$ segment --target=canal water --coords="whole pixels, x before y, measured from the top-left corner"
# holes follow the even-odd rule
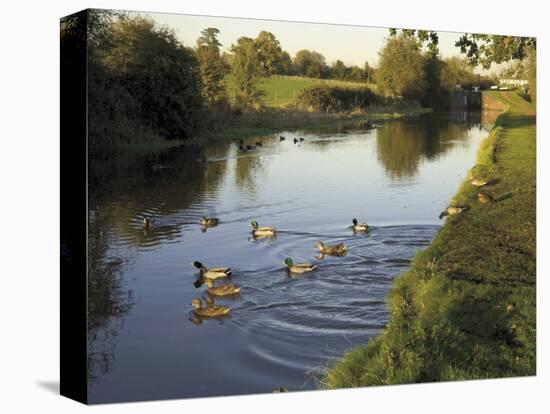
[[[91,403],[272,392],[282,386],[291,391],[315,389],[326,368],[351,347],[365,344],[389,322],[386,297],[395,277],[405,270],[417,251],[428,246],[441,224],[438,217],[474,163],[479,141],[488,134],[476,114],[457,113],[384,121],[373,130],[352,126],[282,132],[274,135],[243,138],[245,145],[263,144],[254,151],[239,152],[238,136],[210,147],[188,146],[171,149],[162,154],[129,160],[121,159],[108,167],[91,161],[89,212],[89,287],[88,356],[89,396]],[[221,320],[201,320],[193,315],[191,300],[206,297],[205,287],[195,288],[196,269],[189,264],[196,259],[207,266],[230,266],[234,272],[230,282],[242,287],[239,296],[219,299],[215,303],[232,307],[229,318]],[[318,265],[318,270],[300,277],[289,277],[283,262],[286,257]],[[349,251],[345,257],[319,257],[315,244],[322,240],[325,244],[344,243]],[[276,238],[255,240],[251,235],[251,221],[279,229]],[[198,222],[202,215],[219,217],[219,226],[203,229]],[[353,217],[370,225],[368,234],[354,233],[351,227]],[[143,216],[154,218],[151,229],[143,229]],[[305,139],[295,144],[293,138]]]

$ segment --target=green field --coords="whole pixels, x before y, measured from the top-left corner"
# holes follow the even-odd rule
[[[323,84],[334,86],[338,86],[346,88],[355,88],[367,86],[373,88],[372,84],[359,83],[331,80],[314,79],[297,77],[285,77],[283,78],[272,77],[268,78],[262,78],[259,83],[259,88],[262,93],[262,102],[269,107],[280,107],[289,104],[298,93],[302,90],[316,85]],[[226,82],[227,92],[231,100],[234,96],[234,91],[230,82]]]
[[[482,205],[478,200],[478,191],[466,180],[450,204],[469,206],[465,212],[448,218],[428,249],[417,254],[409,270],[396,279],[388,298],[391,314],[389,323],[382,333],[367,344],[351,350],[329,369],[323,383],[324,387],[331,388],[536,375],[536,122],[534,107],[513,92],[489,92],[488,97],[505,103],[510,108],[498,118],[496,127],[480,146],[477,162],[471,173],[490,182],[482,191],[493,197],[491,202]]]

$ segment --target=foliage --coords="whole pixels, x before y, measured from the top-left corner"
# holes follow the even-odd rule
[[[284,74],[289,72],[291,63],[289,54],[282,50],[280,43],[272,33],[265,31],[261,31],[255,40],[255,42],[258,54],[258,59],[264,76],[268,76],[272,74]]]
[[[381,102],[381,98],[368,88],[365,87],[354,89],[338,87],[332,87],[325,85],[319,85],[300,91],[292,103],[296,108],[312,112],[336,112],[366,109],[367,106],[379,104]]]
[[[202,95],[205,101],[211,104],[216,104],[225,98],[225,88],[223,80],[229,69],[228,66],[221,57],[220,50],[221,43],[218,41],[217,36],[220,31],[216,28],[206,28],[201,31],[201,36],[197,39],[196,55],[199,65],[200,75],[201,73]]]
[[[159,139],[181,139],[190,137],[196,128],[202,104],[198,64],[191,50],[181,45],[170,30],[156,26],[152,21],[139,17],[118,16],[116,20],[109,16],[96,20],[102,23],[94,28],[94,41],[90,41],[88,49],[89,105],[89,125],[90,149],[92,157],[107,157],[119,147],[136,142],[151,142]],[[91,10],[92,15],[100,11]]]
[[[473,65],[481,64],[485,69],[490,68],[492,63],[500,63],[507,62],[511,60],[530,61],[529,85],[530,93],[533,102],[536,103],[536,38],[532,37],[507,36],[495,35],[470,34],[466,33],[454,44],[461,49],[461,53],[465,54]]]
[[[438,43],[439,45],[439,38],[437,32],[433,31],[423,30],[403,29],[399,31],[398,29],[392,28],[389,31],[391,37],[395,37],[399,35],[404,37],[411,38],[416,38],[421,45],[426,44],[428,50],[431,55],[435,56],[439,54]]]
[[[466,54],[468,58],[473,65],[479,64],[488,70],[492,63],[501,63],[516,59],[522,60],[526,58],[530,52],[536,49],[536,38],[512,36],[473,34],[466,33],[454,44],[461,49],[461,53]]]
[[[477,190],[465,181],[452,202],[469,206],[468,211],[450,218],[438,233],[429,248],[416,256],[410,269],[396,280],[388,298],[391,310],[390,323],[380,336],[370,341],[366,347],[358,347],[345,354],[342,360],[329,369],[324,381],[325,386],[330,388],[503,377],[532,375],[536,374],[536,319],[535,315],[536,247],[535,127],[534,108],[514,93],[489,93],[492,98],[504,100],[511,109],[498,118],[498,126],[480,146],[477,164],[472,170],[473,174],[491,182],[485,190],[493,195],[494,202],[482,206],[477,200]]]
[[[419,99],[423,97],[428,84],[424,70],[425,63],[425,59],[420,49],[420,44],[414,37],[402,35],[396,36],[391,36],[387,41],[385,45],[379,53],[379,65],[376,72],[376,82],[382,92],[390,96],[402,96],[407,99]]]
[[[231,46],[232,57],[231,58],[231,69],[230,73],[232,82],[234,86],[236,102],[245,107],[250,107],[258,103],[261,93],[258,89],[257,85],[259,78],[262,74],[262,70],[260,64],[260,60],[254,39],[246,37],[242,37],[237,40],[237,44]]]
[[[325,76],[328,70],[325,58],[321,53],[304,49],[297,52],[294,58],[294,64],[295,74],[315,78],[321,78]]]

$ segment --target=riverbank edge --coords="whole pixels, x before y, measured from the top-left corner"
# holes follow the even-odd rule
[[[368,111],[353,113],[313,113],[290,111],[279,109],[273,109],[267,112],[252,112],[244,114],[231,125],[225,128],[214,128],[210,130],[201,132],[189,139],[183,140],[165,140],[159,137],[148,141],[120,146],[118,152],[130,152],[136,154],[156,153],[164,151],[170,148],[191,145],[204,145],[254,137],[273,134],[296,129],[325,128],[336,125],[343,127],[362,121],[370,121],[374,122],[405,117],[414,117],[433,112],[432,108],[412,107],[376,107]]]
[[[494,196],[492,203],[481,206],[477,199],[478,191],[465,179],[450,204],[470,205],[469,211],[449,218],[436,235],[428,248],[417,253],[409,269],[396,278],[388,297],[390,320],[384,330],[366,344],[355,347],[329,366],[319,386],[327,389],[411,383],[478,379],[536,375],[536,150],[535,109],[514,93],[505,93],[488,93],[487,97],[504,103],[508,107],[498,118],[494,128],[479,145],[477,163],[469,173],[489,180],[493,183],[482,190]]]

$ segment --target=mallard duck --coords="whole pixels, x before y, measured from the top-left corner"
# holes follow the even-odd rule
[[[208,287],[207,292],[212,295],[217,296],[223,296],[232,295],[236,294],[240,292],[241,288],[236,286],[232,284],[227,284],[216,287],[214,280],[209,279],[205,279],[205,283]]]
[[[148,217],[144,217],[143,220],[143,226],[145,229],[149,229],[151,228],[154,221],[153,219]]]
[[[325,246],[323,242],[319,241],[315,246],[318,248],[321,254],[336,255],[341,255],[345,254],[346,250],[346,246],[342,243],[337,244],[328,246]]]
[[[255,236],[271,236],[275,235],[277,229],[271,226],[267,227],[259,227],[257,221],[252,221],[251,224],[253,229],[251,233]]]
[[[306,263],[302,263],[294,264],[292,259],[290,257],[286,258],[284,262],[290,272],[299,274],[312,271],[316,269],[317,267],[318,266]]]
[[[301,142],[303,142],[305,139],[302,137],[300,137],[299,140]]]
[[[486,181],[478,178],[472,177],[470,179],[471,186],[472,185],[475,187],[479,188],[487,185],[489,183]]]
[[[299,142],[297,138],[294,138],[293,140],[294,144],[297,144]]]
[[[359,231],[363,232],[368,231],[369,228],[368,224],[364,223],[358,223],[357,219],[355,217],[352,221],[352,227],[354,231]]]
[[[279,136],[280,141],[284,141],[286,138],[287,137],[281,136]]]
[[[219,224],[219,219],[214,217],[210,217],[202,216],[200,220],[200,224],[204,226],[215,226]]]
[[[213,280],[226,277],[231,276],[232,270],[227,267],[206,268],[201,262],[195,261],[191,264],[200,270],[200,274],[202,278],[207,279],[213,279]]]
[[[458,214],[464,211],[465,211],[466,208],[462,206],[449,206],[439,215],[439,219],[441,219],[446,216],[449,216]]]
[[[217,305],[213,305],[207,306],[203,308],[201,300],[198,298],[192,299],[192,304],[194,308],[194,311],[197,316],[204,317],[218,317],[226,315],[230,312],[230,308],[225,306]]]
[[[493,201],[493,197],[490,195],[486,193],[479,192],[478,195],[478,199],[481,204],[485,204],[489,203]]]

